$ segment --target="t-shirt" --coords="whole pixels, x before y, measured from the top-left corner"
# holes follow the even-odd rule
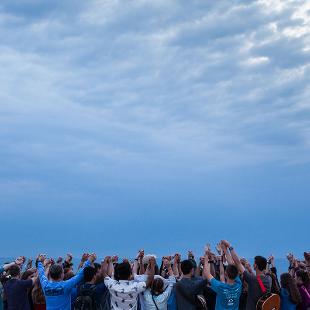
[[[208,280],[203,280],[202,278],[198,277],[194,277],[192,278],[182,278],[175,286],[175,292],[176,296],[177,308],[179,310],[196,310],[196,295],[198,294],[202,294],[204,287],[208,284]]]
[[[222,310],[226,309],[237,310],[239,309],[239,300],[242,290],[242,285],[241,281],[239,277],[237,277],[234,284],[229,285],[231,284],[224,283],[215,279],[216,278],[212,278],[211,283],[211,288],[217,293],[216,300],[216,305],[215,309],[218,310]]]
[[[72,290],[77,284],[83,280],[83,272],[84,268],[81,268],[77,274],[77,275],[68,280],[64,281],[60,281],[54,282],[48,280],[45,274],[43,265],[39,261],[38,267],[40,282],[45,296],[46,302],[46,310],[71,310],[71,296]],[[88,266],[90,265],[89,261],[85,261],[84,267]]]
[[[145,303],[144,292],[140,293],[139,296],[140,310],[146,310],[148,309],[146,304]],[[146,282],[148,277],[146,274],[140,275],[136,275],[135,273],[134,278],[134,280],[138,282]],[[155,275],[154,278],[155,279],[159,278],[163,280],[165,289],[169,285],[171,281],[173,281],[171,277],[170,280],[168,280],[158,275]],[[173,278],[175,279],[174,276]],[[175,283],[175,280],[174,281]]]
[[[111,303],[112,309],[117,310],[137,310],[137,300],[138,294],[146,290],[146,282],[138,282],[126,280],[121,280],[117,281],[107,276],[104,281],[105,284],[109,290],[111,295]]]
[[[107,288],[103,281],[95,285],[89,283],[85,283],[80,286],[77,291],[76,297],[80,295],[80,290],[83,289],[93,289],[95,294],[95,300],[96,304],[98,307],[101,306],[102,301],[101,299],[104,294],[106,297]]]
[[[244,280],[248,283],[248,289],[247,302],[246,309],[249,310],[256,310],[256,305],[260,297],[261,297],[265,294],[262,291],[256,276],[255,274],[252,274],[246,270],[243,272],[243,276]],[[270,292],[271,288],[272,280],[270,276],[268,275],[261,275],[260,277],[264,286],[265,286],[266,290],[266,292]]]
[[[33,282],[31,279],[27,280],[11,279],[4,286],[4,292],[7,299],[8,309],[9,310],[29,310],[30,308],[28,296],[28,289],[32,288],[33,284]]]
[[[167,310],[167,303],[174,285],[176,281],[174,277],[169,277],[169,284],[166,288],[163,293],[157,296],[153,295],[153,298],[150,289],[148,289],[144,292],[142,293],[145,307],[145,309],[152,310]]]

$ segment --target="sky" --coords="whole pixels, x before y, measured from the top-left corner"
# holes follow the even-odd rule
[[[310,2],[297,0],[222,1],[204,0],[64,0],[45,1],[33,0],[2,0],[0,4],[0,163],[1,256],[34,255],[40,252],[58,255],[70,252],[76,255],[85,251],[97,252],[99,256],[113,254],[132,256],[142,247],[148,253],[167,255],[192,249],[200,256],[206,243],[214,244],[221,239],[229,239],[239,254],[246,256],[274,254],[281,257],[291,250],[301,257],[304,250],[309,250],[310,182]]]

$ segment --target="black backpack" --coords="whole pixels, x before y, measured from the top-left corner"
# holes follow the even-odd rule
[[[83,285],[78,289],[78,294],[76,300],[74,304],[74,310],[97,310],[96,299],[96,286],[94,285]]]

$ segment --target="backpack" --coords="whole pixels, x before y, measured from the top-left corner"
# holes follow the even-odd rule
[[[74,304],[74,310],[95,310],[97,309],[96,300],[96,286],[94,285],[89,285],[91,286],[82,285],[78,291],[78,294],[76,300]]]
[[[279,310],[280,308],[280,297],[279,295],[268,292],[267,291],[260,277],[258,276],[257,275],[257,279],[260,287],[262,291],[263,295],[258,301],[256,307],[257,310]]]

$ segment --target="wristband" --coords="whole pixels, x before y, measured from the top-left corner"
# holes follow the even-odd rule
[[[229,249],[231,251],[235,248],[232,246],[230,246]]]

